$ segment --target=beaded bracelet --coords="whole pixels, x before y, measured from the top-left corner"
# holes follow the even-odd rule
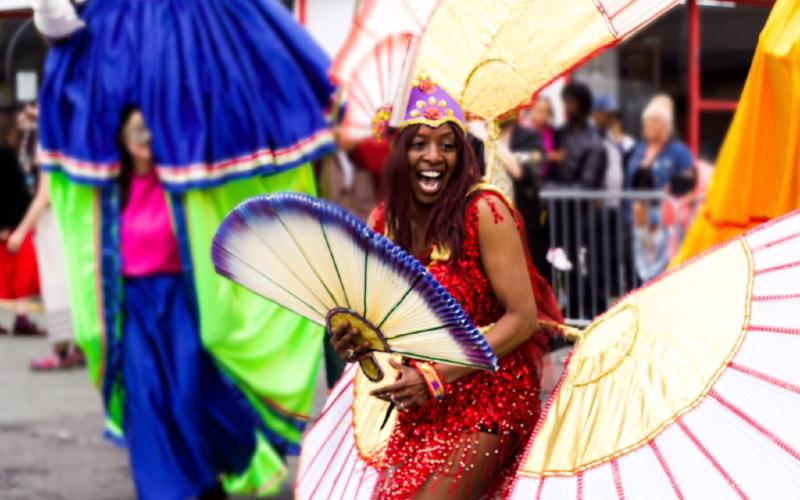
[[[434,400],[438,401],[442,400],[446,393],[446,387],[441,375],[432,363],[416,361],[412,361],[412,364],[424,381],[429,393]]]

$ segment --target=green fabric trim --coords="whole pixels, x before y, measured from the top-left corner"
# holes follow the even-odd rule
[[[94,187],[72,184],[62,172],[49,173],[50,200],[52,209],[57,220],[65,256],[68,288],[75,338],[86,356],[90,380],[99,388],[102,383],[102,375],[104,367],[104,335],[99,296],[100,278],[98,266],[99,261],[98,248],[99,235],[98,200],[99,193]]]

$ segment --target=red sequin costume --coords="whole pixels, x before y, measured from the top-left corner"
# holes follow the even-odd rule
[[[475,371],[451,384],[443,400],[439,402],[429,400],[419,407],[400,413],[386,452],[383,467],[388,479],[378,486],[377,499],[410,499],[434,473],[459,474],[471,466],[469,453],[451,464],[453,452],[463,443],[466,436],[476,436],[479,431],[497,435],[500,442],[495,456],[504,463],[494,467],[494,477],[489,478],[487,494],[491,496],[502,490],[514,472],[523,446],[528,440],[539,415],[539,382],[541,357],[546,350],[546,336],[538,331],[524,344],[500,360],[498,372]],[[505,313],[493,291],[482,265],[478,238],[479,200],[486,200],[494,214],[495,222],[500,222],[503,217],[497,209],[497,202],[506,204],[505,198],[490,190],[482,190],[473,194],[467,206],[465,217],[465,235],[461,255],[452,269],[450,261],[442,262],[421,258],[431,273],[461,305],[474,324],[484,326],[494,323]],[[528,263],[541,316],[557,320],[561,317],[549,287]],[[381,204],[374,213],[375,231],[383,233],[385,228],[384,208]],[[519,216],[515,218],[520,231]]]

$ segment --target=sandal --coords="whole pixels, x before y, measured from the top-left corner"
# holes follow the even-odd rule
[[[80,368],[86,366],[86,361],[84,356],[82,352],[78,348],[74,348],[62,359],[62,366],[65,368]]]
[[[52,354],[30,361],[30,369],[33,371],[56,371],[68,368],[64,365],[64,359],[56,353],[52,353]]]
[[[85,359],[82,353],[78,350],[73,350],[68,353],[62,354],[55,352],[49,355],[30,361],[30,370],[39,372],[56,371],[68,370],[73,368],[77,368],[85,366]]]

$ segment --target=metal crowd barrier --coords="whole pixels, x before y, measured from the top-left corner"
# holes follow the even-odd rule
[[[661,191],[625,191],[619,192],[568,190],[543,190],[540,194],[540,208],[547,212],[541,219],[544,223],[543,234],[549,236],[548,262],[552,265],[543,274],[549,274],[551,284],[569,324],[582,327],[610,307],[620,298],[644,283],[636,271],[632,206],[639,200],[658,212],[665,203],[672,203],[673,213],[678,214],[678,202]],[[659,223],[667,230],[665,234],[682,236],[677,216],[672,226],[665,226],[662,219]],[[563,258],[559,259],[558,248],[563,252]]]

